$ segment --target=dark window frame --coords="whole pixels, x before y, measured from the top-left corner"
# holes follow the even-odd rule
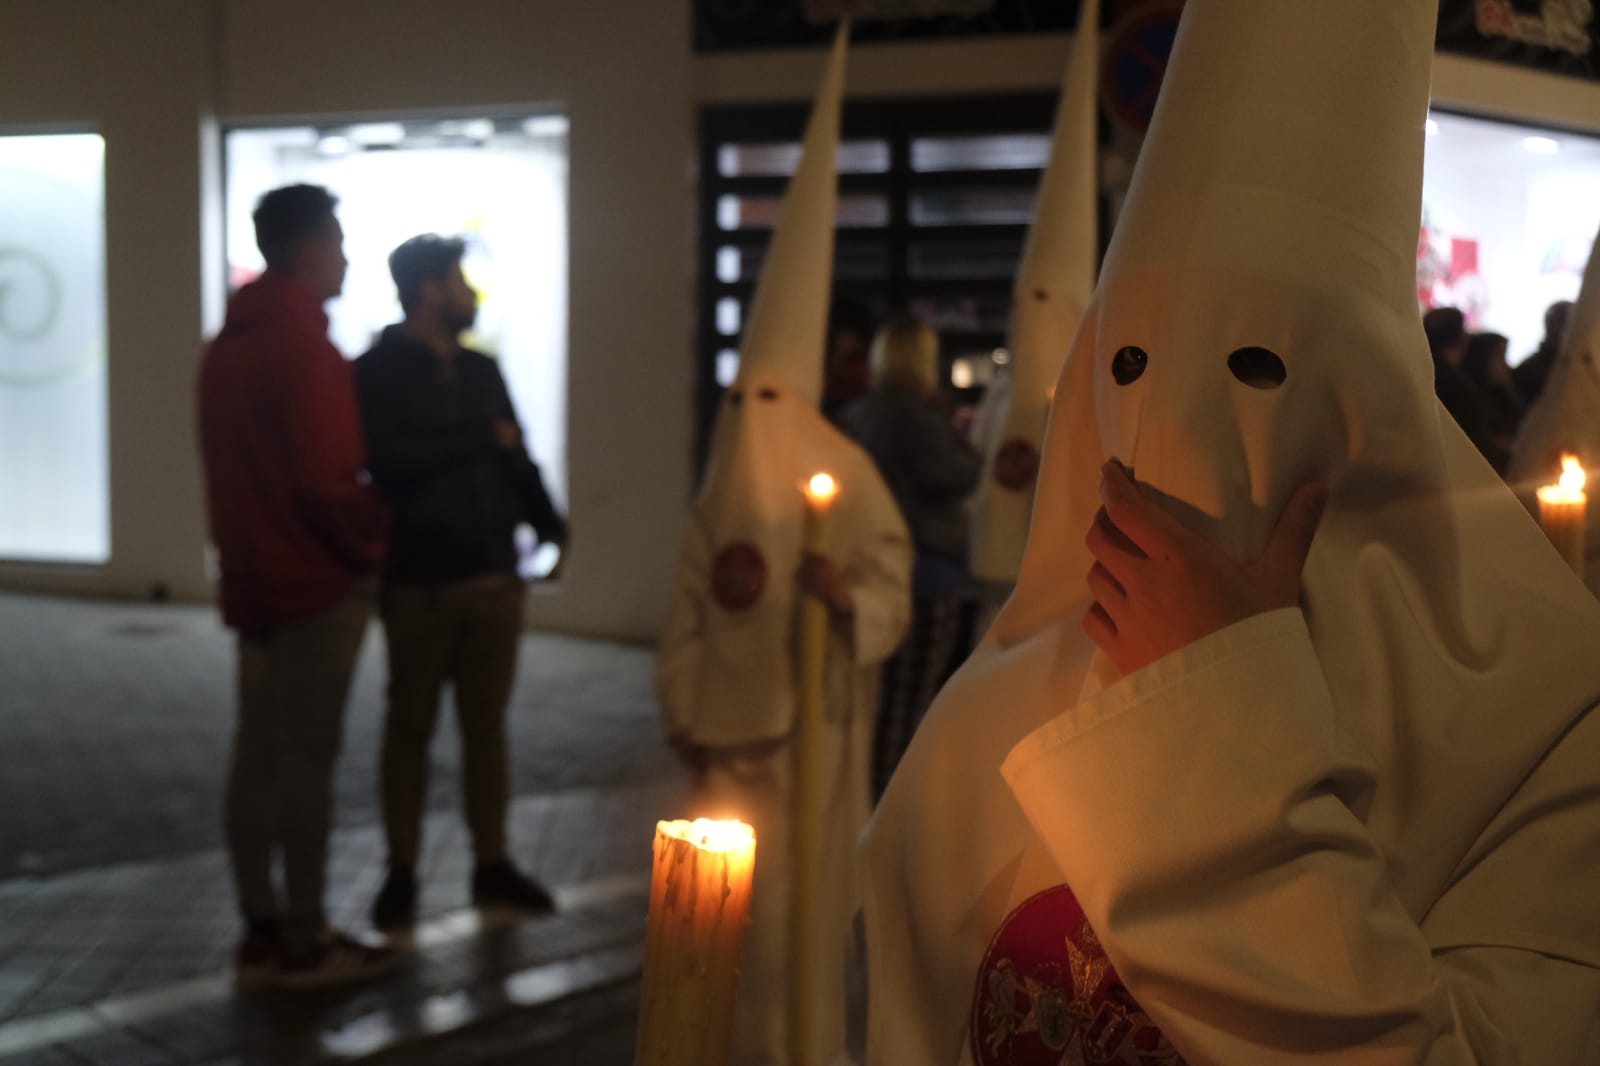
[[[912,171],[911,146],[914,138],[1050,133],[1058,98],[1053,91],[936,98],[872,99],[846,102],[842,113],[841,140],[885,140],[889,147],[889,166],[885,173],[840,175],[840,190],[884,192],[890,204],[887,226],[841,229],[837,239],[844,244],[880,242],[888,254],[888,276],[876,281],[834,279],[833,299],[854,299],[887,314],[905,310],[920,296],[970,296],[1009,304],[1013,280],[1011,270],[1003,277],[914,279],[909,265],[912,244],[988,237],[1014,241],[1019,258],[1027,230],[1026,223],[958,226],[914,226],[909,216],[912,192],[941,188],[1014,186],[1034,190],[1043,171],[1038,169]],[[718,223],[718,199],[727,194],[782,195],[789,180],[782,176],[727,177],[719,170],[719,150],[726,144],[790,143],[800,139],[809,110],[808,103],[708,106],[699,114],[698,325],[694,372],[695,430],[692,461],[699,472],[707,450],[722,389],[715,378],[717,353],[738,346],[738,336],[726,337],[717,328],[716,303],[727,296],[740,298],[746,312],[754,281],[722,282],[717,275],[717,250],[729,246],[763,250],[771,236],[767,230],[722,230]],[[941,332],[945,371],[956,355],[1004,345],[1003,329]],[[1101,195],[1102,245],[1106,236],[1106,199]]]

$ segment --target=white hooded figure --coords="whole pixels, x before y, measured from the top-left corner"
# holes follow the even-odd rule
[[[1096,169],[1099,0],[1084,0],[1059,98],[1050,159],[1041,181],[1033,220],[1013,288],[1013,302],[1008,333],[1009,363],[985,402],[984,475],[974,499],[970,570],[989,587],[990,619],[1017,579],[1026,542],[1038,467],[1055,381],[1093,290],[1097,253],[1097,173]]]
[[[826,935],[813,1002],[818,1033],[812,1044],[832,1056],[845,1048],[845,981],[850,923],[859,906],[856,844],[869,813],[868,773],[878,665],[899,645],[909,618],[911,552],[908,534],[892,497],[867,455],[825,420],[818,410],[831,273],[836,196],[835,166],[846,42],[841,29],[812,113],[801,160],[767,258],[743,343],[740,373],[722,401],[703,487],[689,514],[675,593],[657,657],[657,690],[666,733],[704,769],[698,814],[742,818],[753,825],[758,841],[752,911],[741,970],[732,1061],[753,1066],[788,1063],[786,1018],[793,739],[797,707],[796,644],[806,480],[818,471],[832,474],[840,492],[827,518],[832,620],[827,682],[825,848],[818,925]]]
[[[936,701],[867,831],[865,899],[870,984],[867,1064],[1427,1064],[1600,1063],[1600,718],[1600,609],[1434,398],[1430,360],[1415,308],[1413,266],[1436,0],[1187,0],[1159,108],[1092,302],[1062,372],[1047,434],[1030,539],[1016,591],[982,645]]]
[[[1554,484],[1561,470],[1561,453],[1575,454],[1593,479],[1600,471],[1600,238],[1597,238],[1562,344],[1544,389],[1524,420],[1512,454],[1507,478],[1530,499],[1539,485]],[[1590,588],[1600,595],[1600,515],[1592,515],[1588,523],[1587,575]]]

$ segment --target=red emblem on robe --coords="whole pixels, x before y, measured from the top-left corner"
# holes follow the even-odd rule
[[[979,970],[970,1023],[973,1059],[980,1066],[1183,1066],[1183,1060],[1138,1005],[1115,972],[1072,892],[1065,885],[1043,891],[1021,904],[1006,919],[992,941]]]
[[[1003,443],[996,454],[993,475],[995,480],[1001,487],[1013,491],[1022,491],[1032,486],[1036,478],[1040,462],[1038,450],[1028,441],[1017,437]]]
[[[733,612],[747,610],[759,601],[767,583],[767,567],[759,549],[749,542],[736,541],[723,548],[715,558],[711,574],[712,595],[715,602],[724,609]]]

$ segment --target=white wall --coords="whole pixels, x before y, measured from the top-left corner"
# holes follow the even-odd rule
[[[202,567],[203,520],[192,428],[192,380],[204,325],[215,327],[221,287],[220,208],[213,112],[228,122],[554,105],[571,118],[569,458],[575,546],[568,580],[531,598],[528,619],[535,626],[640,639],[653,637],[667,598],[682,511],[689,494],[694,360],[693,112],[700,103],[804,99],[814,87],[821,52],[800,50],[694,57],[687,0],[143,0],[0,0],[0,129],[70,125],[97,127],[107,138],[113,557],[107,567],[78,570],[0,564],[0,587],[141,596],[157,581],[190,600],[211,595]],[[849,91],[856,97],[1050,89],[1057,85],[1068,42],[1062,36],[871,46],[853,56]],[[1445,56],[1435,70],[1440,99],[1457,107],[1587,128],[1600,127],[1600,86]]]
[[[211,78],[208,22],[204,0],[167,0],[146,4],[104,4],[81,0],[5,0],[0,5],[0,131],[90,128],[106,139],[106,248],[112,561],[102,569],[17,565],[0,567],[0,582],[7,586],[114,595],[143,595],[157,582],[191,598],[209,594],[200,571],[203,519],[190,413],[194,354],[199,345],[203,103]]]

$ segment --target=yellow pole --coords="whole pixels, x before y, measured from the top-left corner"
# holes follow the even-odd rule
[[[829,606],[813,595],[802,596],[798,638],[799,700],[796,727],[795,784],[792,811],[793,874],[789,907],[790,944],[789,1005],[790,1066],[823,1066],[816,1042],[816,998],[819,993],[819,941],[817,899],[820,876],[826,774],[822,757],[829,618]],[[825,517],[837,494],[837,485],[828,474],[818,474],[806,485],[805,553],[825,555],[828,547]]]

